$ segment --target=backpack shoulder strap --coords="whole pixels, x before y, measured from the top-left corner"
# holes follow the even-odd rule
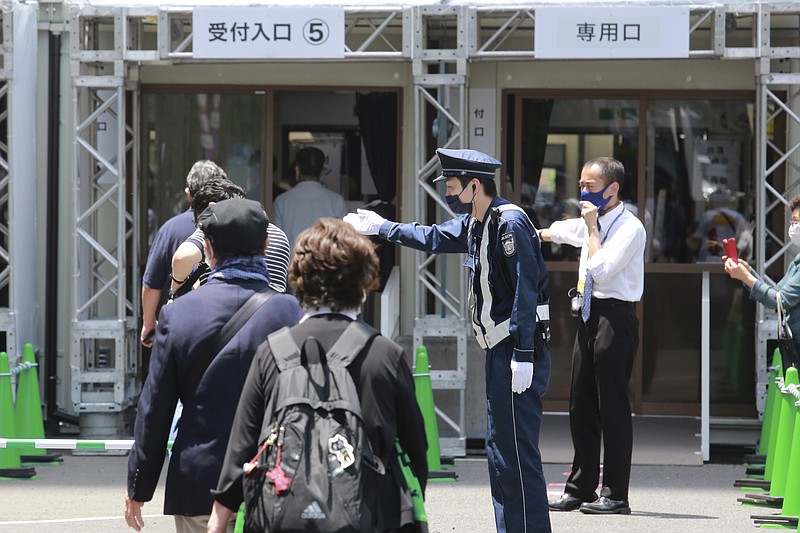
[[[284,327],[279,330],[269,335],[267,340],[274,360],[279,371],[282,372],[299,364],[300,362],[300,350],[292,335],[289,327]]]
[[[199,357],[190,369],[187,379],[181,392],[184,399],[194,394],[205,372],[219,353],[248,321],[258,309],[266,303],[273,295],[277,294],[274,290],[267,286],[255,293],[237,311],[222,328],[213,346]]]
[[[377,331],[365,323],[358,320],[353,320],[347,327],[327,353],[327,363],[346,367],[359,355],[373,338],[379,335]]]

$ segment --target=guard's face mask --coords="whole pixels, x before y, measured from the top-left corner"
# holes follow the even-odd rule
[[[590,202],[598,208],[598,211],[603,211],[610,201],[613,195],[608,196],[610,197],[604,198],[603,196],[608,189],[613,183],[608,183],[601,191],[595,192],[585,191],[581,191],[581,200]]]
[[[454,213],[459,215],[464,214],[471,214],[472,210],[472,202],[474,199],[476,192],[475,186],[473,183],[473,194],[472,198],[469,202],[465,203],[460,200],[460,197],[466,187],[462,187],[461,191],[455,195],[445,195],[445,199],[449,207]]]

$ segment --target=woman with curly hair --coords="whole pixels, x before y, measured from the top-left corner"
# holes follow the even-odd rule
[[[426,441],[423,419],[416,401],[412,374],[399,345],[377,334],[347,367],[357,389],[360,400],[364,427],[374,453],[387,468],[378,490],[381,531],[415,531],[411,497],[405,484],[394,447],[397,439],[408,456],[423,489],[427,478]],[[297,345],[302,346],[304,340],[313,336],[327,353],[351,322],[356,320],[368,292],[378,286],[379,263],[372,243],[354,230],[350,224],[331,218],[322,218],[297,237],[287,279],[306,314],[298,325],[289,330]],[[208,532],[223,531],[228,518],[243,502],[242,465],[256,455],[263,421],[272,414],[264,412],[275,386],[278,370],[268,342],[264,343],[256,354],[246,380],[234,422],[218,487],[214,494],[215,502]]]

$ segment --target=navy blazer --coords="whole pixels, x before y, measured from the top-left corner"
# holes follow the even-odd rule
[[[221,351],[208,368],[193,395],[187,391],[188,398],[180,395],[195,361],[214,346],[223,327],[234,314],[255,292],[267,285],[263,281],[210,279],[207,284],[164,307],[160,314],[147,379],[140,397],[135,425],[135,443],[129,455],[128,470],[128,494],[131,499],[142,502],[151,501],[163,464],[171,422],[179,398],[184,405],[167,475],[164,514],[194,516],[210,514],[213,502],[210,490],[217,485],[238,400],[253,357],[259,345],[273,332],[283,327],[297,324],[303,313],[293,295],[277,294],[264,304]]]

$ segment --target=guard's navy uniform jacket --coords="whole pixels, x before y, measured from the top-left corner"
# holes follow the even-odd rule
[[[426,226],[415,223],[383,222],[378,234],[387,240],[412,248],[434,253],[468,253],[467,265],[471,270],[470,308],[472,323],[478,342],[486,351],[486,382],[488,421],[486,444],[497,531],[513,533],[550,531],[547,496],[538,444],[542,410],[542,397],[548,385],[551,361],[537,324],[536,311],[540,296],[546,289],[548,277],[536,232],[522,209],[495,195],[482,223],[469,215],[462,215],[441,224]],[[521,394],[512,393],[510,364],[512,357],[519,362],[534,362],[535,370],[532,386]]]

